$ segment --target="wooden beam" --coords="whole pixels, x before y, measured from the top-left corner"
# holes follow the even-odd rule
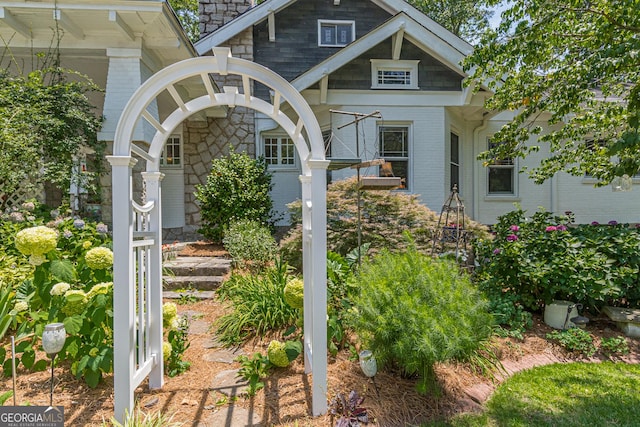
[[[124,21],[119,13],[112,9],[109,13],[109,21],[111,22],[123,33],[132,41],[135,41],[136,37],[134,33],[128,25]]]
[[[402,27],[393,35],[392,40],[392,60],[399,60],[402,48],[404,37],[404,26],[400,26]]]
[[[273,11],[270,11],[269,15],[268,16],[268,21],[269,41],[271,42],[275,42],[275,15]]]
[[[14,30],[29,40],[31,37],[31,32],[27,26],[22,23],[8,10],[4,7],[0,7],[0,21]]]
[[[326,74],[321,78],[320,83],[320,103],[322,104],[326,104],[327,100],[328,86],[328,80],[329,76],[330,75]]]
[[[60,9],[56,9],[52,11],[54,20],[58,21],[59,25],[67,32],[77,39],[84,41],[85,35],[81,28],[77,25],[64,13]]]

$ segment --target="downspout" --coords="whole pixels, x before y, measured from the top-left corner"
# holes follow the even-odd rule
[[[473,130],[473,160],[472,164],[473,182],[473,219],[478,222],[479,214],[479,201],[480,197],[479,192],[479,182],[480,178],[478,175],[478,163],[477,158],[478,154],[477,149],[479,142],[479,133],[487,128],[488,123],[487,114],[485,114],[482,123]]]

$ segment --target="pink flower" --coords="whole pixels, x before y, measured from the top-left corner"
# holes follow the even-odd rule
[[[500,254],[501,250],[500,248],[497,248],[493,250],[493,254],[496,255]]]
[[[557,227],[555,226],[547,226],[545,230],[546,232],[550,232],[557,231]]]
[[[518,236],[514,234],[511,234],[506,237],[506,240],[511,242],[514,241],[518,240]]]
[[[596,226],[600,224],[598,223],[600,222],[595,221],[591,222],[592,227],[593,226]]]
[[[618,222],[614,220],[612,220],[608,222],[608,225],[614,226],[618,224]]]
[[[519,231],[519,226],[517,225],[511,225],[510,228],[511,231],[515,232]]]
[[[556,227],[557,231],[566,231],[567,229],[567,227],[565,225],[561,224]]]

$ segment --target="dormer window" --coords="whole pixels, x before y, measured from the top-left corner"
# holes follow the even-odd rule
[[[372,81],[372,89],[418,89],[418,60],[387,60],[371,59]]]
[[[355,21],[329,20],[318,20],[318,45],[324,47],[343,47],[355,40]]]

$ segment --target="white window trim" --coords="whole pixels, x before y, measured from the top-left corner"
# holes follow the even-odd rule
[[[485,178],[486,180],[486,198],[493,199],[501,199],[510,200],[518,198],[518,187],[519,189],[518,180],[518,163],[517,158],[514,158],[511,165],[487,165],[486,168]],[[491,168],[504,169],[512,169],[513,191],[512,193],[491,193],[490,190],[489,177],[489,173]],[[489,149],[491,139],[487,137],[485,148]]]
[[[328,20],[318,19],[318,37],[317,42],[319,47],[343,47],[348,44],[322,44],[322,24],[339,25],[344,25],[348,24],[351,25],[351,32],[352,30],[351,38],[351,42],[356,41],[355,21],[351,20]]]
[[[406,156],[407,168],[406,187],[393,190],[396,191],[411,192],[413,187],[412,174],[413,176],[413,140],[414,136],[413,129],[413,122],[406,122],[400,121],[396,122],[392,121],[377,122],[376,131],[379,138],[380,128],[385,127],[407,127],[407,158]],[[393,157],[384,157],[380,154],[380,158],[388,159],[392,162]],[[404,161],[405,157],[397,157]],[[379,148],[380,141],[378,139],[377,143]],[[379,175],[379,171],[377,171],[376,175]]]
[[[290,165],[275,164],[267,164],[269,170],[285,171],[298,170],[300,169],[299,157],[294,144],[294,163]],[[260,141],[260,148],[262,156],[266,159],[265,140],[268,138],[276,138],[280,141],[283,139],[291,139],[289,135],[285,134],[262,134]],[[278,146],[278,153],[280,153],[280,143]]]
[[[395,60],[371,59],[371,77],[372,89],[419,89],[418,82],[418,68],[419,60]],[[406,85],[396,85],[382,84],[378,83],[378,71],[381,71],[410,71],[410,82]]]
[[[167,139],[174,138],[179,138],[180,156],[180,164],[165,164],[163,161],[166,155],[167,145],[165,142],[161,156],[161,162],[160,167],[163,169],[170,169],[174,170],[183,169],[185,161],[184,150],[184,142],[183,137],[181,133],[171,134]]]

